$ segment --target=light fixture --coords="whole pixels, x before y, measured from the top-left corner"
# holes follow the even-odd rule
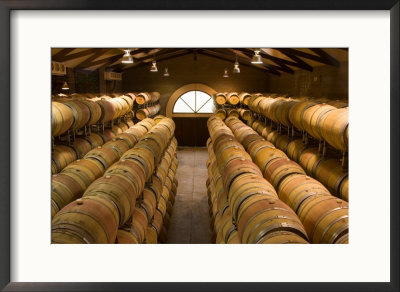
[[[167,77],[170,76],[168,71],[168,67],[165,67],[163,76]]]
[[[233,73],[236,74],[240,73],[239,62],[237,60],[237,54],[236,56],[236,60],[234,64],[234,66]]]
[[[67,82],[65,81],[62,86],[62,90],[69,90],[69,87]]]
[[[130,50],[128,49],[123,51],[125,51],[125,53],[122,58],[121,63],[127,64],[131,64],[134,63],[133,58],[130,53]]]
[[[155,58],[155,56],[153,62],[152,60],[152,65],[150,69],[151,72],[158,72],[158,70]]]
[[[223,77],[226,78],[228,78],[229,77],[228,72],[228,71],[225,67]]]
[[[252,58],[251,63],[254,64],[260,64],[264,63],[262,61],[261,55],[259,55],[260,50],[254,50],[254,56]]]

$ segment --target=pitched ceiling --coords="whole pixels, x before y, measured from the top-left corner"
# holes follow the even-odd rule
[[[132,56],[134,60],[134,64],[122,64],[121,61],[125,48],[52,48],[52,61],[62,62],[68,67],[89,70],[95,70],[101,68],[112,71],[118,72],[122,72],[130,68],[147,65],[155,58],[158,61],[163,61],[191,54],[196,58],[197,54],[201,54],[218,59],[235,62],[236,58],[241,65],[259,69],[266,73],[280,76],[285,73],[293,75],[295,70],[302,70],[313,71],[313,68],[324,65],[339,67],[341,62],[348,62],[348,49],[342,48],[262,48],[260,54],[264,63],[257,65],[249,63],[254,53],[254,49],[244,48],[130,48]]]

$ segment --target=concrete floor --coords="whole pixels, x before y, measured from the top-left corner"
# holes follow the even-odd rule
[[[172,213],[170,226],[168,232],[168,239],[167,243],[180,243],[184,244],[191,243],[212,243],[211,239],[212,235],[210,225],[209,210],[206,184],[207,174],[206,162],[208,158],[208,153],[206,148],[182,148],[177,151],[179,164],[176,176],[178,183],[177,193]]]

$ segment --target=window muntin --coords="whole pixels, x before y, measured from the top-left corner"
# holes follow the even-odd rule
[[[173,113],[213,113],[213,101],[211,96],[204,92],[196,90],[190,91],[185,93],[179,97],[175,104],[173,109]]]

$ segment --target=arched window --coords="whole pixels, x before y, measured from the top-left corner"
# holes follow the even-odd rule
[[[213,113],[213,102],[212,97],[208,94],[202,91],[197,90],[193,90],[185,93],[180,96],[176,101],[173,109],[173,113]]]

